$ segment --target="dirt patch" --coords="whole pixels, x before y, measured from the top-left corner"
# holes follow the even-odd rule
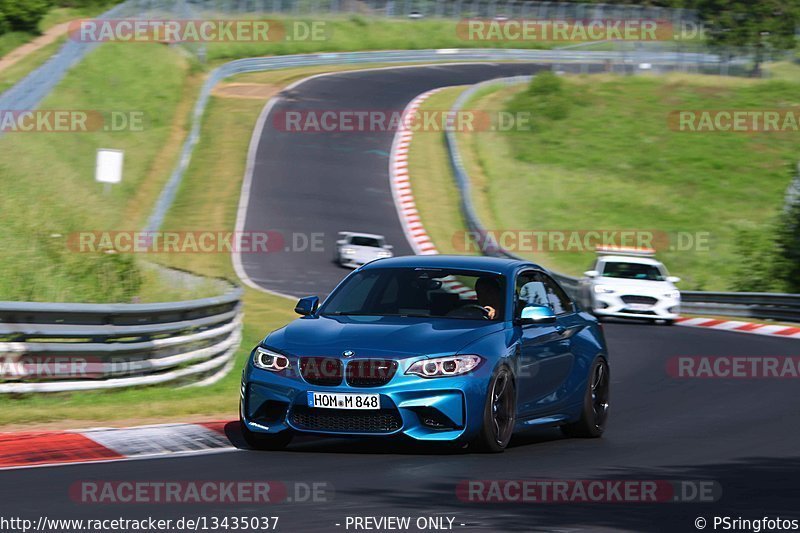
[[[270,98],[275,95],[280,91],[280,87],[269,84],[243,83],[230,83],[226,84],[220,84],[212,90],[212,95],[223,98],[234,98],[257,99],[263,100]]]
[[[62,35],[66,34],[69,28],[70,22],[65,22],[50,28],[40,36],[25,44],[14,49],[4,56],[0,58],[0,72],[10,67],[34,52],[57,40]]]

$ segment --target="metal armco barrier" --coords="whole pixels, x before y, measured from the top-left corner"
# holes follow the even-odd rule
[[[681,311],[692,314],[712,315],[800,322],[800,294],[763,293],[712,292],[698,291],[682,291]],[[445,132],[449,158],[460,194],[461,207],[469,230],[479,235],[487,235],[486,230],[476,213],[472,204],[469,176],[463,164],[454,131],[448,130]],[[532,76],[520,76],[486,81],[472,86],[460,95],[450,110],[455,113],[460,110],[464,105],[476,92],[489,85],[528,83]],[[573,297],[577,298],[580,279],[551,271],[551,273]],[[486,255],[490,255],[522,259],[492,242],[484,242],[482,248]]]
[[[235,353],[240,343],[242,323],[242,289],[229,284],[229,290],[222,296],[187,301],[149,304],[70,304],[11,302],[0,303],[0,393],[60,392],[150,385],[171,382],[199,385],[212,383],[226,374],[233,365]]]
[[[685,312],[695,314],[715,315],[736,317],[766,319],[781,321],[800,322],[800,295],[796,294],[764,293],[709,292],[691,291],[681,291],[682,299],[681,309]]]

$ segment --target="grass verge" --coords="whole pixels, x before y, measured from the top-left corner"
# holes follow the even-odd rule
[[[98,252],[76,253],[70,245],[78,233],[114,230],[136,230],[142,213],[147,213],[168,174],[154,175],[151,170],[162,164],[171,167],[178,153],[163,153],[175,126],[186,122],[179,113],[181,101],[188,95],[191,102],[197,80],[190,75],[190,64],[185,57],[162,45],[131,46],[111,44],[100,47],[86,57],[79,67],[72,69],[39,109],[82,112],[104,117],[102,125],[88,120],[86,131],[56,132],[52,131],[6,132],[0,139],[0,178],[4,193],[0,198],[0,243],[7,255],[0,268],[0,300],[102,302],[126,301],[134,297],[145,300],[159,295],[158,286],[142,290],[143,281],[158,282],[157,278],[146,277],[131,256]],[[95,158],[98,147],[125,150],[124,177],[107,195],[94,179]],[[125,128],[121,131],[107,130],[111,114],[143,117],[142,128]]]
[[[0,93],[4,92],[21,80],[31,72],[46,62],[51,56],[55,54],[64,43],[66,39],[62,37],[29,54],[18,62],[0,72]]]
[[[460,194],[455,182],[448,156],[444,132],[420,129],[414,133],[409,149],[408,156],[409,177],[416,206],[426,231],[440,253],[465,253],[453,239],[462,232],[466,227],[460,204]],[[451,87],[434,94],[424,101],[420,107],[420,114],[440,112],[451,108],[455,100],[466,87]],[[474,196],[475,199],[484,197],[479,194]]]
[[[454,48],[520,48],[543,49],[551,48],[553,43],[538,41],[510,41],[468,40],[457,33],[458,20],[435,20],[431,19],[415,20],[369,18],[358,15],[352,15],[346,18],[327,16],[312,18],[293,18],[273,17],[285,28],[288,38],[294,35],[305,37],[301,28],[318,28],[318,38],[295,38],[266,42],[231,42],[209,43],[207,47],[207,57],[212,61],[266,55],[280,55],[309,53],[378,50],[400,50]]]

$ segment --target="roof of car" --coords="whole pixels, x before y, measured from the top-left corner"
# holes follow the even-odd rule
[[[651,265],[655,265],[657,266],[663,264],[659,261],[651,257],[639,257],[635,256],[615,255],[604,255],[599,258],[605,262],[619,262],[634,263]]]
[[[369,263],[361,268],[449,268],[484,271],[506,274],[513,272],[519,266],[526,265],[541,269],[538,265],[525,261],[513,259],[479,256],[436,255],[418,255],[400,256],[377,260]]]
[[[356,232],[351,232],[347,231],[345,232],[340,232],[340,233],[349,237],[362,237],[378,239],[379,240],[383,240],[384,236],[382,235],[366,233]]]

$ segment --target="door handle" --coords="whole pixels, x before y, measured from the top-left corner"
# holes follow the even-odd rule
[[[566,331],[566,328],[560,324],[555,326],[555,329],[557,333],[562,334]]]

